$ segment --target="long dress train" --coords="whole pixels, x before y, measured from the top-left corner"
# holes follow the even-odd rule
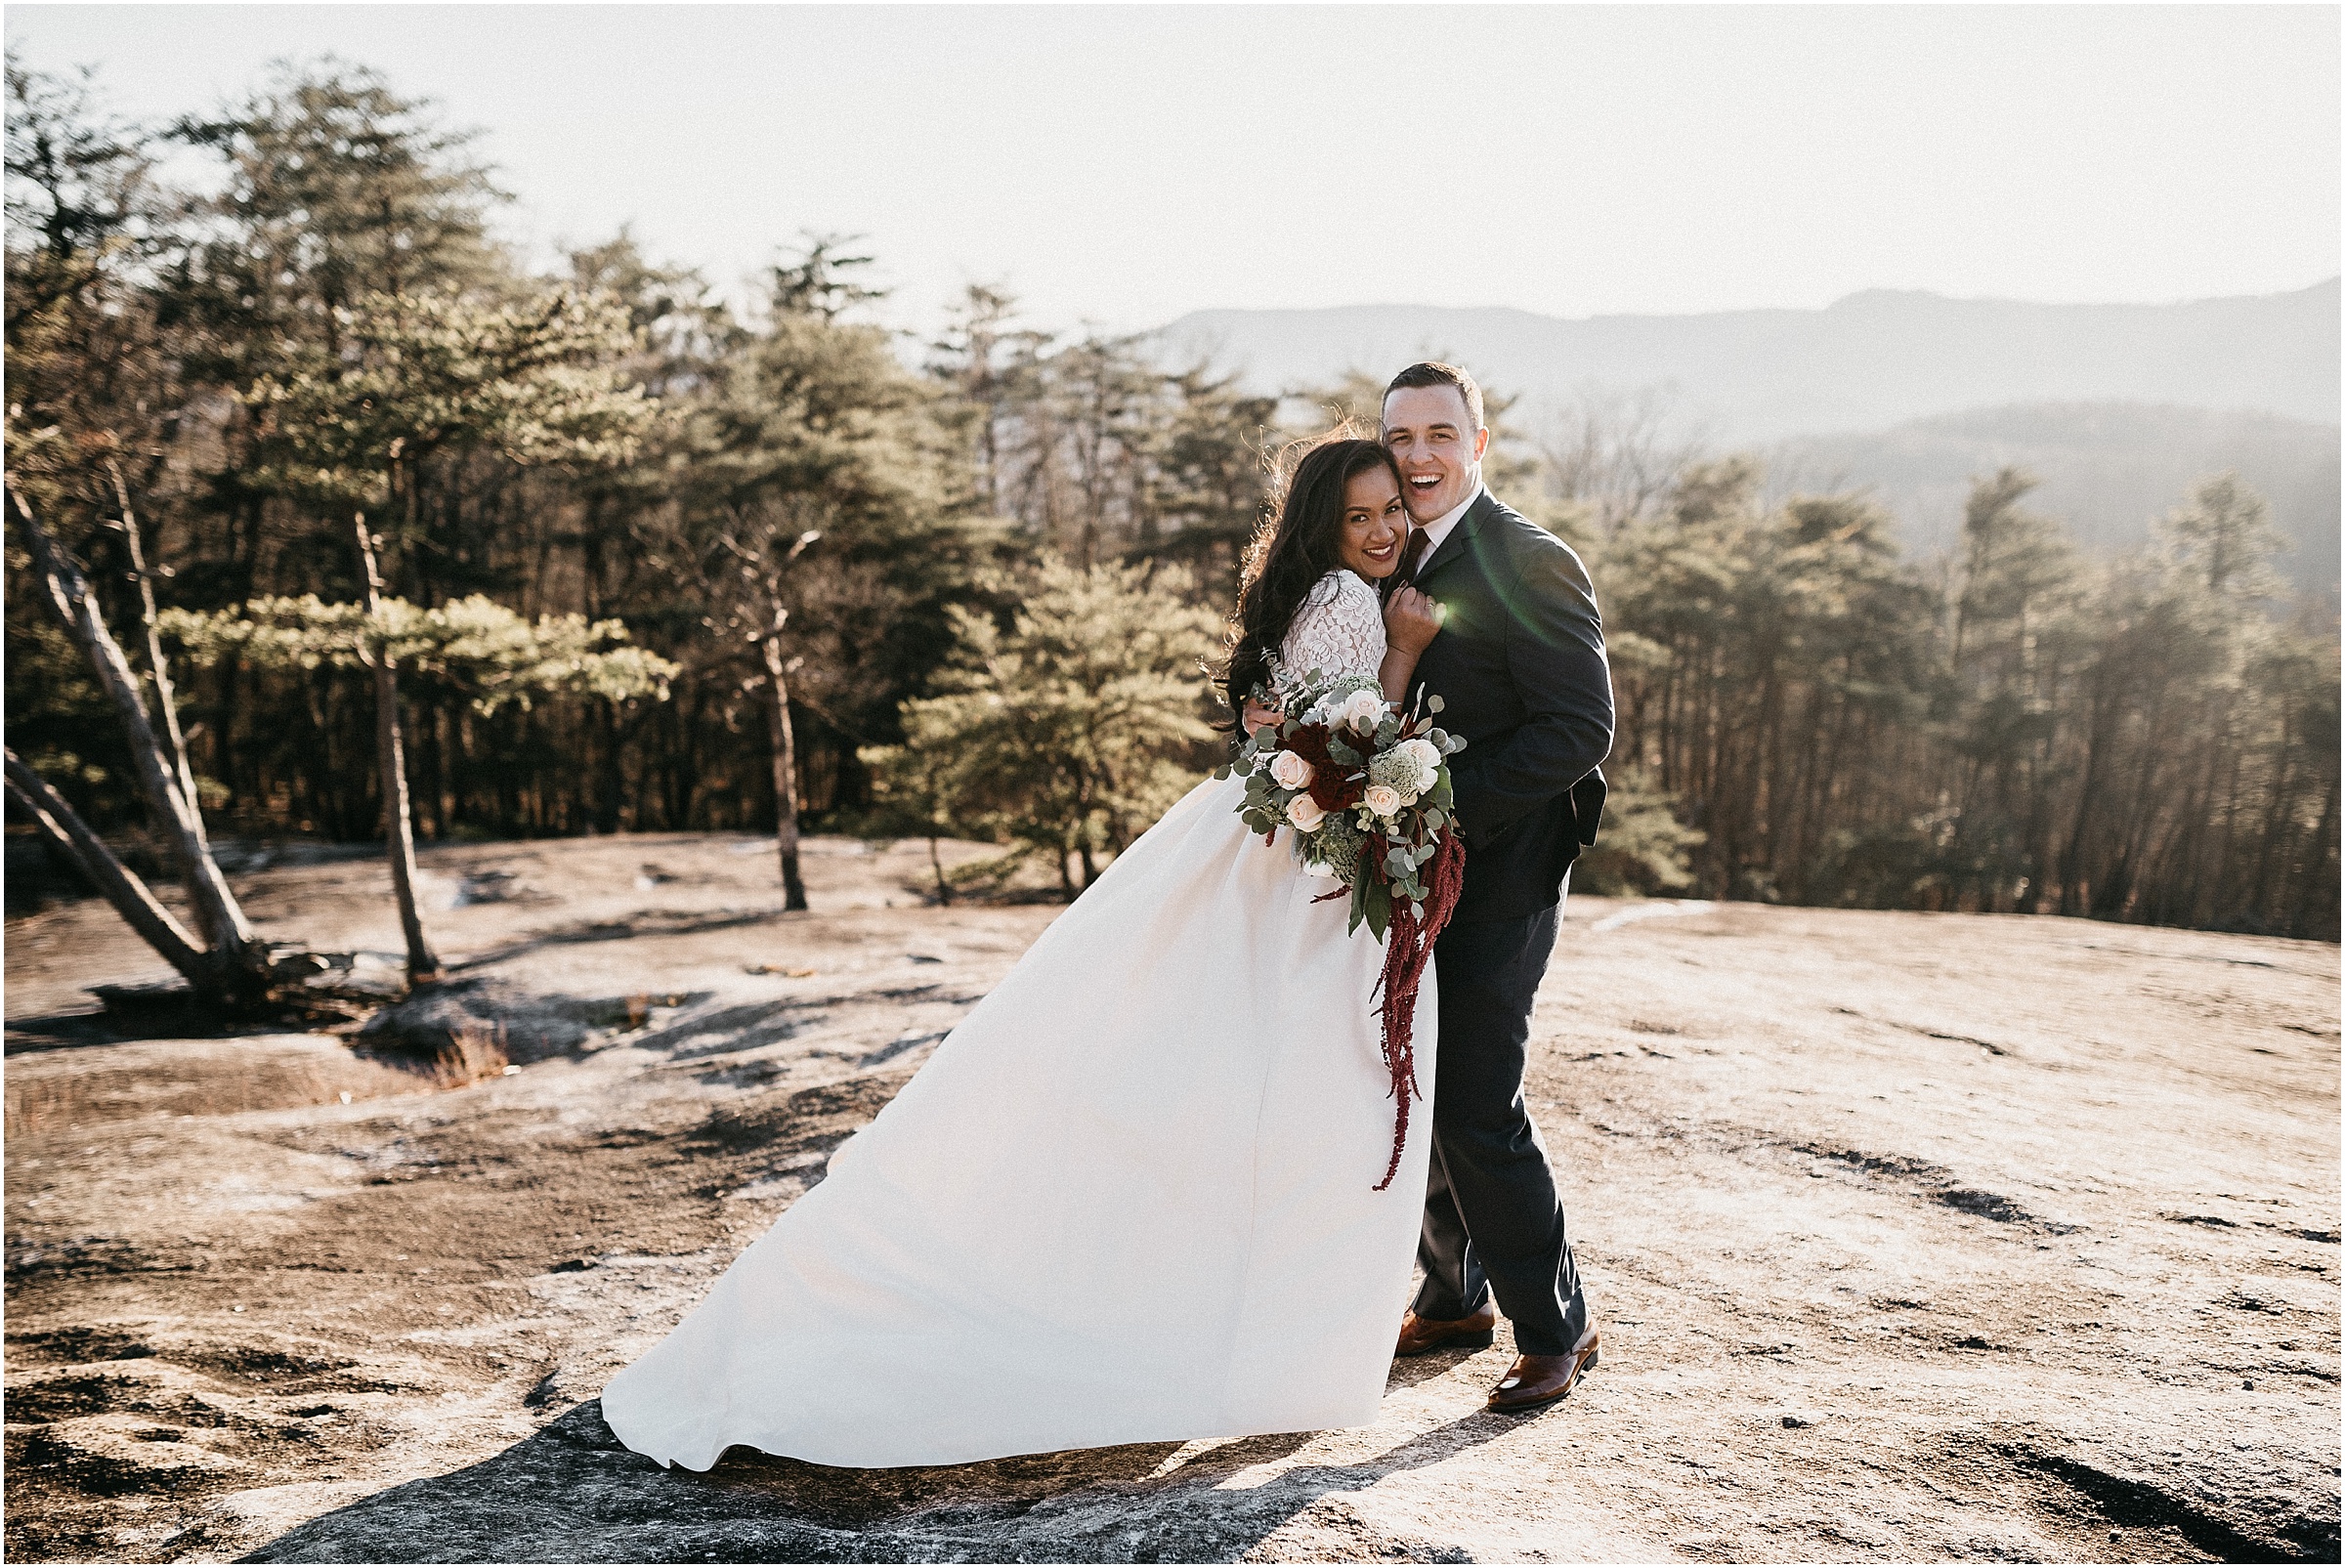
[[[936,1464],[1068,1448],[1359,1425],[1375,1419],[1406,1296],[1425,1186],[1428,1107],[1416,1105],[1398,1176],[1377,1192],[1391,1147],[1393,1108],[1372,998],[1384,949],[1366,933],[1347,935],[1345,901],[1312,902],[1336,884],[1296,869],[1288,845],[1250,834],[1237,815],[1242,780],[1201,784],[1106,869],[874,1120],[833,1154],[828,1173],[741,1256],[668,1337],[610,1381],[603,1416],[630,1449],[703,1470],[733,1444],[839,1466]],[[1374,671],[1384,649],[1374,591],[1347,572],[1324,578],[1285,642],[1292,667]],[[1420,1085],[1433,1083],[1436,983],[1429,973],[1414,1012]]]

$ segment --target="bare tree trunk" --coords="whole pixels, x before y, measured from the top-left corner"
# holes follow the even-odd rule
[[[597,703],[593,711],[597,742],[596,748],[597,770],[593,808],[594,816],[592,830],[604,834],[619,832],[624,789],[623,760],[620,749],[623,738],[613,701],[606,699]]]
[[[157,607],[152,585],[152,575],[145,562],[142,536],[120,467],[109,458],[107,466],[120,512],[120,520],[140,592],[142,620],[158,708],[185,800],[191,808],[192,826],[198,841],[208,846],[208,837],[201,816],[199,796],[182,727],[176,709],[175,693],[160,641]]]
[[[56,819],[42,811],[33,810],[31,802],[22,790],[10,786],[9,797],[25,806],[31,815],[44,852],[45,863],[54,870],[66,875],[83,892],[98,895],[104,890],[87,875],[81,853]]]
[[[953,902],[953,891],[941,863],[938,838],[932,832],[927,840],[931,858],[932,870],[935,880],[940,906],[950,906]]]
[[[209,957],[135,873],[126,869],[60,795],[12,750],[5,750],[6,783],[10,791],[51,837],[64,845],[83,873],[143,939],[191,983],[199,996],[221,997],[220,975]]]
[[[2329,845],[2338,828],[2340,782],[2333,774],[2326,784],[2322,813],[2307,851],[2307,873],[2281,934],[2301,938],[2314,938],[2318,935],[2312,928],[2317,896],[2323,888],[2334,889],[2337,883],[2327,865]]]
[[[239,1004],[264,996],[271,984],[268,959],[211,854],[192,799],[183,792],[175,765],[155,734],[134,672],[105,622],[79,570],[32,511],[16,486],[8,486],[47,595],[123,719],[132,759],[156,831],[169,839],[181,861],[191,901],[218,971],[213,993]]]
[[[798,815],[794,774],[794,735],[789,714],[789,666],[785,663],[780,633],[786,612],[777,607],[774,614],[774,630],[761,644],[771,694],[772,767],[777,816],[777,836],[786,911],[804,911],[809,908],[800,870]]]
[[[389,624],[372,539],[362,513],[355,514],[355,526],[365,586],[367,614],[385,633],[385,642],[372,658],[377,708],[377,734],[387,852],[405,947],[409,985],[425,985],[440,979],[440,964],[422,925],[413,888],[416,873],[410,806],[405,776],[395,663],[388,646]]]
[[[730,532],[720,536],[724,549],[741,563],[742,579],[761,587],[765,625],[759,630],[752,621],[745,630],[759,649],[773,704],[769,716],[778,850],[787,911],[806,911],[808,905],[799,866],[798,799],[795,783],[794,736],[790,718],[788,677],[801,661],[786,657],[784,635],[790,612],[783,595],[788,572],[796,559],[823,536],[818,530],[804,530],[794,536],[777,561],[769,554],[780,539],[777,523],[769,519],[747,546]],[[761,603],[752,595],[749,607]]]

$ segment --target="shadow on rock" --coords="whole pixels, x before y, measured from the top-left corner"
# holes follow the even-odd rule
[[[1452,1347],[1405,1358],[1396,1357],[1387,1376],[1386,1394],[1417,1386],[1446,1375],[1483,1352],[1473,1348]],[[1495,1380],[1495,1370],[1490,1380]]]
[[[778,909],[750,911],[722,911],[703,912],[668,911],[644,911],[622,920],[585,921],[542,931],[490,951],[476,954],[448,966],[449,974],[462,974],[514,960],[548,947],[627,941],[640,937],[680,937],[783,921],[788,911]]]
[[[789,1040],[799,1031],[803,1016],[814,1004],[803,1001],[783,1000],[746,1003],[692,1013],[664,1027],[645,1032],[630,1042],[639,1048],[685,1059],[746,1051]]]
[[[86,993],[100,1004],[95,1011],[78,1010],[11,1020],[6,1031],[8,1055],[149,1039],[231,1038],[346,1027],[405,992],[404,973],[380,954],[361,953],[316,953],[279,947],[273,964],[272,995],[250,1007],[231,1010],[203,997],[181,981],[89,985]]]
[[[706,1475],[665,1468],[623,1448],[588,1401],[491,1459],[456,1471],[397,1486],[298,1526],[244,1559],[259,1562],[617,1561],[879,1562],[1042,1558],[1070,1561],[1231,1561],[1294,1520],[1397,1471],[1429,1465],[1518,1427],[1519,1421],[1477,1412],[1357,1463],[1278,1470],[1254,1487],[1223,1488],[1237,1472],[1289,1457],[1314,1434],[1278,1434],[1228,1441],[1166,1470],[1183,1444],[1167,1442],[1017,1457],[965,1465],[881,1469],[834,1468],[736,1448]],[[1443,1556],[1426,1542],[1366,1540],[1348,1515],[1343,1522],[1347,1555]]]
[[[705,999],[705,994],[587,997],[538,994],[500,978],[477,977],[433,984],[377,1012],[359,1033],[358,1043],[365,1049],[428,1059],[458,1044],[470,1032],[491,1034],[511,1060],[524,1063],[586,1051],[599,1039],[643,1028],[654,1005],[686,1005]]]

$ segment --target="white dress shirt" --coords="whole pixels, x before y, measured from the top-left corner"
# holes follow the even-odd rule
[[[1427,538],[1423,553],[1418,557],[1417,567],[1420,571],[1438,549],[1459,521],[1487,490],[1478,479],[1474,488],[1465,500],[1430,523],[1423,526]]]

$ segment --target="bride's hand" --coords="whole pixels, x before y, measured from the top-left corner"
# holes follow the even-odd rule
[[[1402,586],[1395,591],[1385,607],[1384,613],[1387,644],[1391,649],[1414,656],[1423,653],[1439,631],[1447,614],[1446,609],[1413,586]]]
[[[1284,714],[1250,699],[1245,706],[1243,714],[1243,726],[1249,735],[1265,728],[1276,729],[1284,723]]]

